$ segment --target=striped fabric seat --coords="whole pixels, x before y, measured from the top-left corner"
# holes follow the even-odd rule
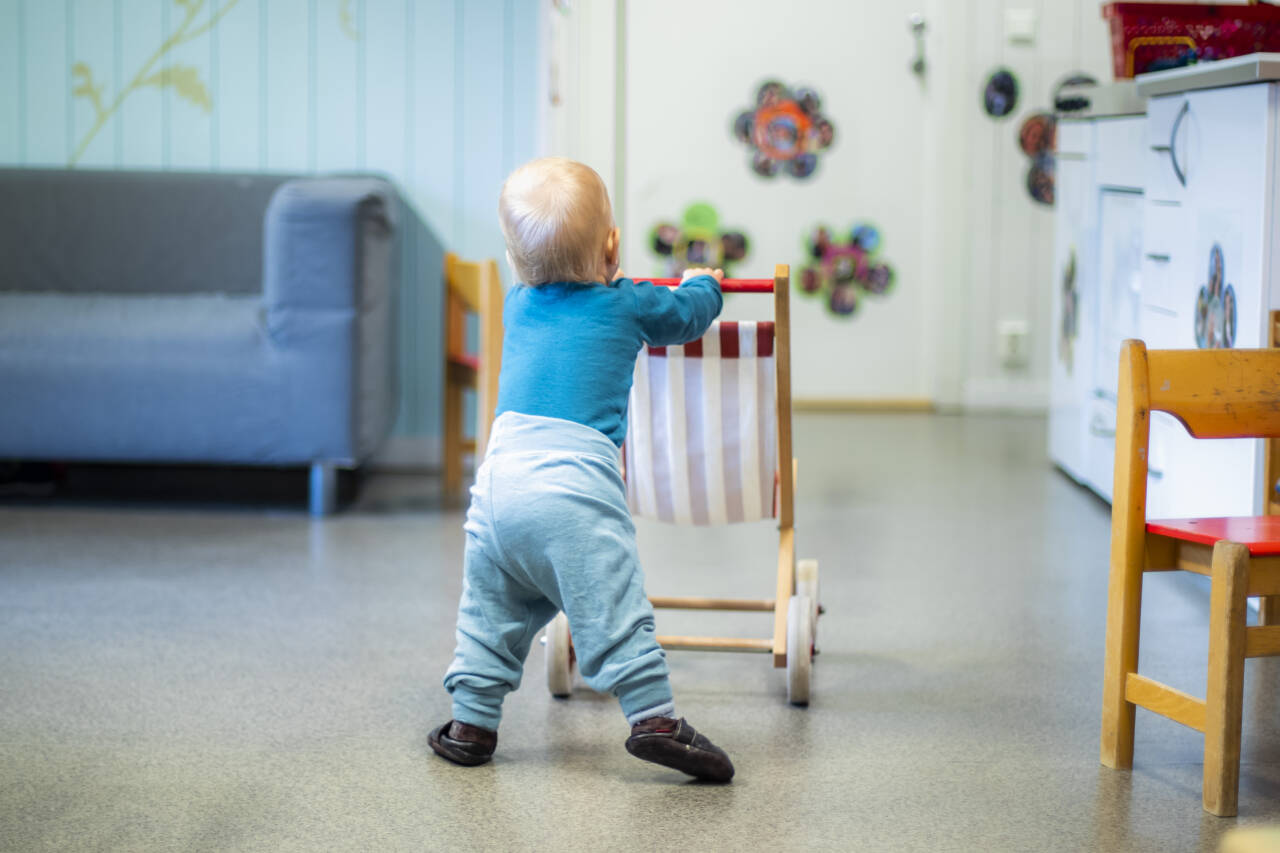
[[[628,500],[634,515],[679,524],[708,525],[760,520],[777,516],[776,399],[773,322],[715,322],[701,339],[673,347],[644,347],[637,360],[629,406],[629,428],[624,447]]]

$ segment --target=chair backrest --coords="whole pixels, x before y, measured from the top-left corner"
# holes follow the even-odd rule
[[[445,257],[445,280],[446,316],[445,345],[446,359],[478,360],[476,387],[477,396],[476,459],[482,459],[495,412],[501,363],[503,332],[502,316],[504,293],[497,263],[492,259],[476,262],[463,260],[448,252]],[[474,355],[467,351],[467,313],[475,314],[478,319],[478,346]]]
[[[643,348],[637,360],[629,406],[628,434],[624,446],[628,500],[634,515],[679,524],[708,525],[760,520],[777,516],[777,396],[774,322],[716,322],[700,339],[678,346]]]
[[[1219,349],[1215,350],[1146,350],[1149,404],[1151,409],[1169,413],[1181,422],[1195,438],[1280,437],[1280,349]]]

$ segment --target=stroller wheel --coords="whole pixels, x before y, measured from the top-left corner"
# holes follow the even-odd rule
[[[810,682],[812,658],[812,639],[813,635],[811,618],[812,604],[806,596],[794,595],[789,602],[787,621],[787,696],[789,704],[801,706],[808,705],[810,696]]]
[[[572,688],[572,668],[571,639],[568,620],[564,613],[560,611],[548,625],[545,640],[545,663],[548,689],[552,696],[559,698],[569,698]]]
[[[818,561],[814,559],[806,559],[797,561],[796,576],[796,595],[809,598],[811,606],[810,620],[811,632],[811,642],[816,653],[816,633],[820,615],[819,578]]]

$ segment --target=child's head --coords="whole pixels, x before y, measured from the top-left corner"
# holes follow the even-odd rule
[[[529,285],[538,285],[554,281],[609,281],[617,270],[619,241],[606,188],[600,176],[588,166],[565,158],[553,157],[534,160],[516,169],[505,181],[499,200],[499,215],[509,260],[519,281]]]

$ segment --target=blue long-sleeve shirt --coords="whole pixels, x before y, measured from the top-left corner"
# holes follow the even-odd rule
[[[627,430],[627,405],[636,357],[643,343],[660,346],[681,344],[700,337],[723,308],[719,284],[711,276],[697,276],[673,289],[623,278],[608,285],[596,283],[549,283],[534,287],[518,284],[507,293],[504,309],[504,341],[496,414],[511,412],[569,420],[595,428],[621,446]]]

